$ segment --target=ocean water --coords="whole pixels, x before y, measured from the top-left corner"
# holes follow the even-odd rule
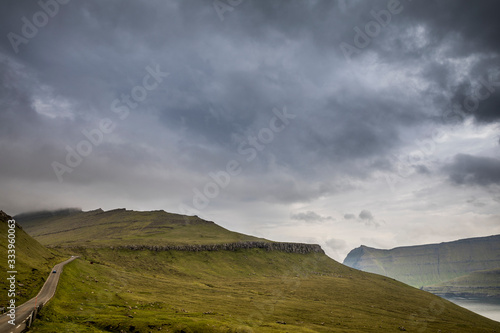
[[[475,299],[453,298],[448,298],[446,299],[460,306],[483,316],[500,322],[500,299]]]

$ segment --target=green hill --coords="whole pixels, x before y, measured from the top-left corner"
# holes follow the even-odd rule
[[[45,245],[66,247],[79,246],[118,246],[141,245],[171,245],[216,244],[249,241],[267,241],[262,239],[230,231],[219,226],[212,222],[206,221],[194,216],[187,216],[159,211],[143,212],[118,209],[109,211],[97,210],[86,212],[74,210],[25,214],[16,216],[16,220],[25,228],[28,233],[37,239],[40,243]]]
[[[43,246],[29,235],[16,223],[15,232],[15,266],[17,285],[16,303],[20,304],[36,295],[43,284],[51,269],[56,263],[64,259]],[[0,213],[0,253],[2,253],[2,270],[0,270],[0,307],[6,306],[8,301],[7,267],[8,233],[8,220],[13,219],[1,210]]]
[[[82,258],[66,265],[55,298],[42,310],[40,318],[31,330],[35,332],[254,332],[369,332],[427,331],[458,332],[500,332],[500,324],[480,316],[433,295],[389,278],[352,269],[329,258],[316,245],[271,242],[231,232],[212,223],[193,217],[185,217],[160,211],[152,212],[122,211],[73,213],[63,218],[72,225],[65,225],[59,217],[39,218],[33,228],[46,245],[63,245],[60,250],[69,255],[78,254]],[[120,229],[115,230],[116,234],[96,233],[90,229],[111,230],[112,222],[120,223]],[[149,226],[163,234],[144,237],[140,231]],[[108,247],[105,240],[111,240],[114,245]],[[68,238],[62,243],[61,233]],[[85,239],[84,235],[92,235],[93,239]],[[131,241],[131,245],[126,245],[125,239]],[[91,215],[100,221],[92,221]],[[212,236],[206,237],[205,230]],[[52,244],[50,234],[55,238]],[[193,241],[188,238],[191,232]],[[78,241],[72,240],[74,234]]]
[[[416,246],[400,247],[389,250],[383,250],[362,246],[351,251],[344,261],[345,265],[361,270],[391,277],[415,287],[422,287],[433,286],[433,292],[438,292],[436,288],[447,281],[468,275],[474,272],[500,268],[500,235],[485,237],[465,239],[452,242]],[[476,287],[480,285],[479,276],[474,274]],[[496,280],[496,287],[500,287],[500,280]],[[484,280],[485,286],[491,282]]]
[[[152,331],[185,332],[395,332],[402,326],[408,331],[474,332],[499,332],[500,324],[486,319],[435,296],[390,279],[348,268],[319,253],[301,254],[259,249],[242,249],[234,251],[166,251],[99,249],[80,249],[83,258],[66,266],[56,297],[42,312],[42,318],[35,323],[34,332],[148,332]]]

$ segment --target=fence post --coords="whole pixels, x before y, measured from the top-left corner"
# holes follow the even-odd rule
[[[36,318],[40,318],[40,311],[42,310],[43,306],[43,304],[39,304],[36,309],[35,316]]]

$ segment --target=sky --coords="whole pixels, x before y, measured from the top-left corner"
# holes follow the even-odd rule
[[[439,242],[500,233],[500,26],[498,1],[437,0],[311,1],[224,0],[190,1],[2,0],[0,7],[0,208],[9,214],[57,208],[158,210],[199,216],[232,230],[274,240],[320,244],[329,256],[341,262],[351,249],[363,245],[382,248]]]

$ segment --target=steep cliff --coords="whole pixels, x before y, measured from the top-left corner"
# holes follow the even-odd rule
[[[186,251],[190,252],[213,251],[234,251],[248,249],[263,249],[267,251],[279,251],[287,253],[307,254],[310,253],[319,253],[324,254],[324,252],[320,246],[316,244],[293,243],[279,242],[264,242],[249,241],[245,242],[228,243],[218,244],[204,244],[182,245],[131,245],[111,247],[93,247],[96,248],[100,248],[121,249],[137,251],[146,250],[158,252],[161,251]],[[83,247],[69,247],[67,246],[63,248],[72,248],[77,250]],[[57,248],[61,248],[59,245]]]
[[[442,283],[446,281],[467,275],[473,272],[500,268],[500,235],[486,237],[472,238],[437,244],[404,247],[400,247],[389,250],[383,250],[362,246],[351,251],[345,259],[344,264],[351,267],[365,271],[388,276],[418,288]]]

